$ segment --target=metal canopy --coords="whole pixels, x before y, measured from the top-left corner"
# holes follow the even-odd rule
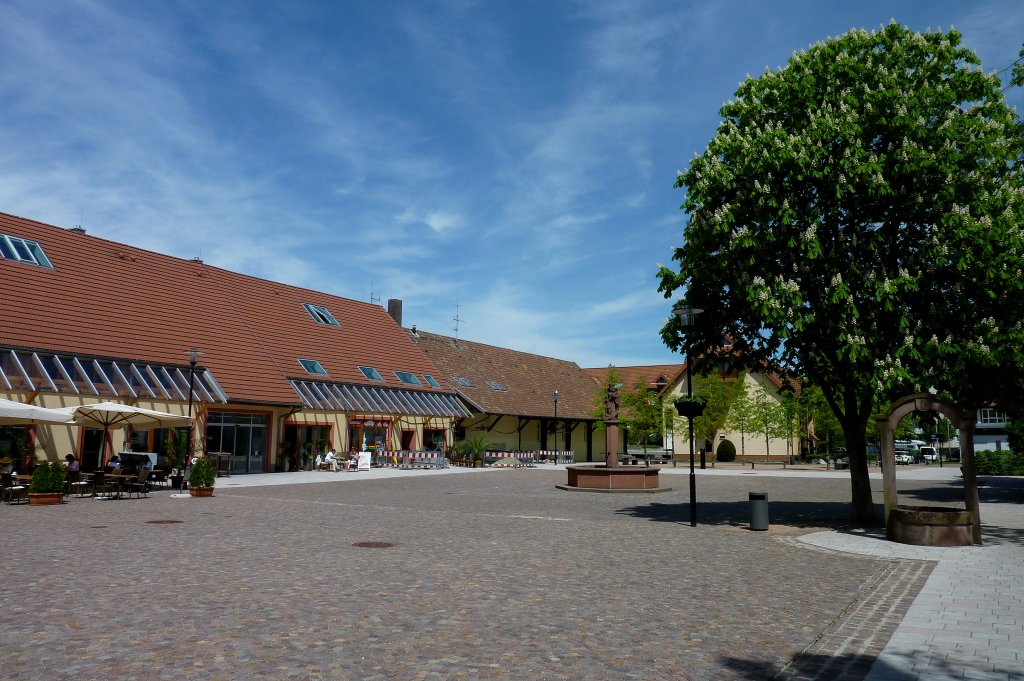
[[[347,384],[336,384],[314,381],[290,380],[291,385],[306,408],[333,411],[346,411],[427,416],[466,417],[471,415],[454,395],[448,394]]]
[[[8,389],[58,393],[89,394],[105,397],[171,399],[186,401],[189,393],[188,367],[169,365],[153,365],[125,360],[100,359],[87,356],[12,349],[0,349],[0,383]],[[227,396],[208,369],[195,371],[193,400],[200,402],[228,402]]]

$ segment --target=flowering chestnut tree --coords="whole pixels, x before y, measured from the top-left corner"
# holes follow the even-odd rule
[[[721,348],[723,333],[731,339],[732,362],[753,367],[771,364],[818,385],[844,432],[850,466],[854,518],[867,521],[874,516],[866,459],[865,427],[877,406],[900,394],[935,388],[968,410],[993,397],[997,382],[1021,366],[1024,306],[1020,121],[1004,100],[999,77],[984,72],[957,32],[919,34],[893,23],[875,32],[856,30],[794,54],[784,67],[747,78],[720,112],[723,119],[707,149],[678,174],[676,186],[685,189],[685,245],[674,252],[679,271],[661,266],[659,291],[705,310],[685,332],[673,316],[661,331],[667,346],[695,357]]]

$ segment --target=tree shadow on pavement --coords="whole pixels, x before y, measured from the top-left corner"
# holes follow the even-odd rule
[[[978,481],[979,500],[983,503],[995,503],[1024,504],[1024,477],[979,476]],[[937,503],[964,503],[964,488],[961,479],[949,481],[932,482],[926,487],[908,487],[898,484],[898,492],[901,498],[906,497]]]
[[[892,659],[878,659],[875,655],[859,654],[829,655],[825,654],[799,654],[791,663],[780,670],[774,669],[770,663],[731,657],[720,659],[720,665],[737,673],[737,678],[760,681],[810,680],[831,681],[862,681],[872,669],[874,678],[896,680],[926,678],[979,678],[1019,678],[1019,670],[1014,672],[1010,663],[990,662],[982,658],[943,659],[937,655],[899,652],[887,654]],[[927,657],[927,673],[923,676],[913,670],[925,663]]]
[[[806,502],[774,501],[769,500],[769,523],[802,528],[876,527],[881,525],[881,519],[874,523],[855,522],[851,518],[851,507],[850,503],[811,501]],[[698,524],[735,526],[749,524],[751,513],[749,501],[713,502],[698,503]],[[616,513],[658,522],[690,523],[689,503],[654,503],[621,508]],[[875,504],[876,519],[884,518],[884,507],[880,504]]]

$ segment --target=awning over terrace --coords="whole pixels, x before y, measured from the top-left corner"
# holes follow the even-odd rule
[[[69,354],[59,354],[28,350],[0,349],[0,385],[10,390],[80,394],[109,397],[187,401],[189,397],[188,366],[161,365],[123,360],[102,359]],[[210,370],[199,368],[195,371],[193,401],[227,403],[229,401]]]
[[[471,415],[454,395],[430,392],[311,381],[291,380],[292,385],[305,407],[331,411],[364,412],[434,416],[465,417]]]

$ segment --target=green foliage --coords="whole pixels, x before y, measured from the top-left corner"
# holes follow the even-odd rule
[[[695,374],[692,378],[692,386],[695,398],[701,397],[706,399],[705,409],[701,416],[694,418],[694,436],[697,441],[714,439],[723,427],[737,393],[739,383],[734,380],[727,380],[717,371],[712,371],[705,375]],[[679,417],[674,408],[666,412],[666,418],[671,418],[672,433],[688,434],[685,417]]]
[[[30,492],[41,493],[64,492],[65,475],[63,467],[59,463],[55,462],[44,461],[37,466],[33,472],[30,487]]]
[[[722,462],[731,462],[736,460],[736,448],[734,443],[729,440],[724,440],[719,443],[716,454],[717,461]]]
[[[1009,448],[1015,452],[1024,452],[1024,419],[1014,414],[1007,424],[1006,429]]]
[[[192,465],[189,477],[189,487],[210,487],[215,485],[216,473],[214,464],[209,458],[201,457],[196,460]]]
[[[490,444],[483,438],[478,437],[465,439],[457,443],[452,447],[452,451],[455,456],[455,460],[466,460],[470,461],[475,460],[482,459],[482,455],[490,448]]]
[[[695,394],[693,395],[679,395],[672,401],[676,404],[700,404],[698,405],[706,406],[708,402],[708,398],[702,395]]]
[[[974,456],[978,475],[1010,475],[1017,476],[1024,475],[1024,452],[1018,451],[1005,452],[1001,451],[977,451]]]
[[[628,430],[630,444],[643,446],[645,450],[649,446],[660,444],[662,435],[663,413],[663,407],[662,402],[655,391],[641,379],[636,384],[631,390],[621,392],[621,401],[623,409],[619,417]]]
[[[661,331],[667,346],[695,357],[710,357],[725,332],[732,340],[730,360],[749,367],[780,364],[787,374],[803,376],[822,389],[825,400],[842,426],[850,453],[856,516],[873,513],[865,463],[864,433],[877,392],[885,399],[934,386],[968,409],[992,392],[1014,384],[1012,367],[1024,367],[1024,291],[1020,131],[1014,112],[1005,103],[998,78],[981,70],[975,53],[961,46],[959,32],[918,34],[893,23],[876,32],[856,30],[794,54],[784,68],[747,79],[721,111],[723,120],[705,152],[678,174],[677,186],[685,189],[686,243],[674,253],[680,269],[660,268],[660,290],[670,299],[683,289],[687,303],[706,310],[684,336],[679,318],[672,316]]]

